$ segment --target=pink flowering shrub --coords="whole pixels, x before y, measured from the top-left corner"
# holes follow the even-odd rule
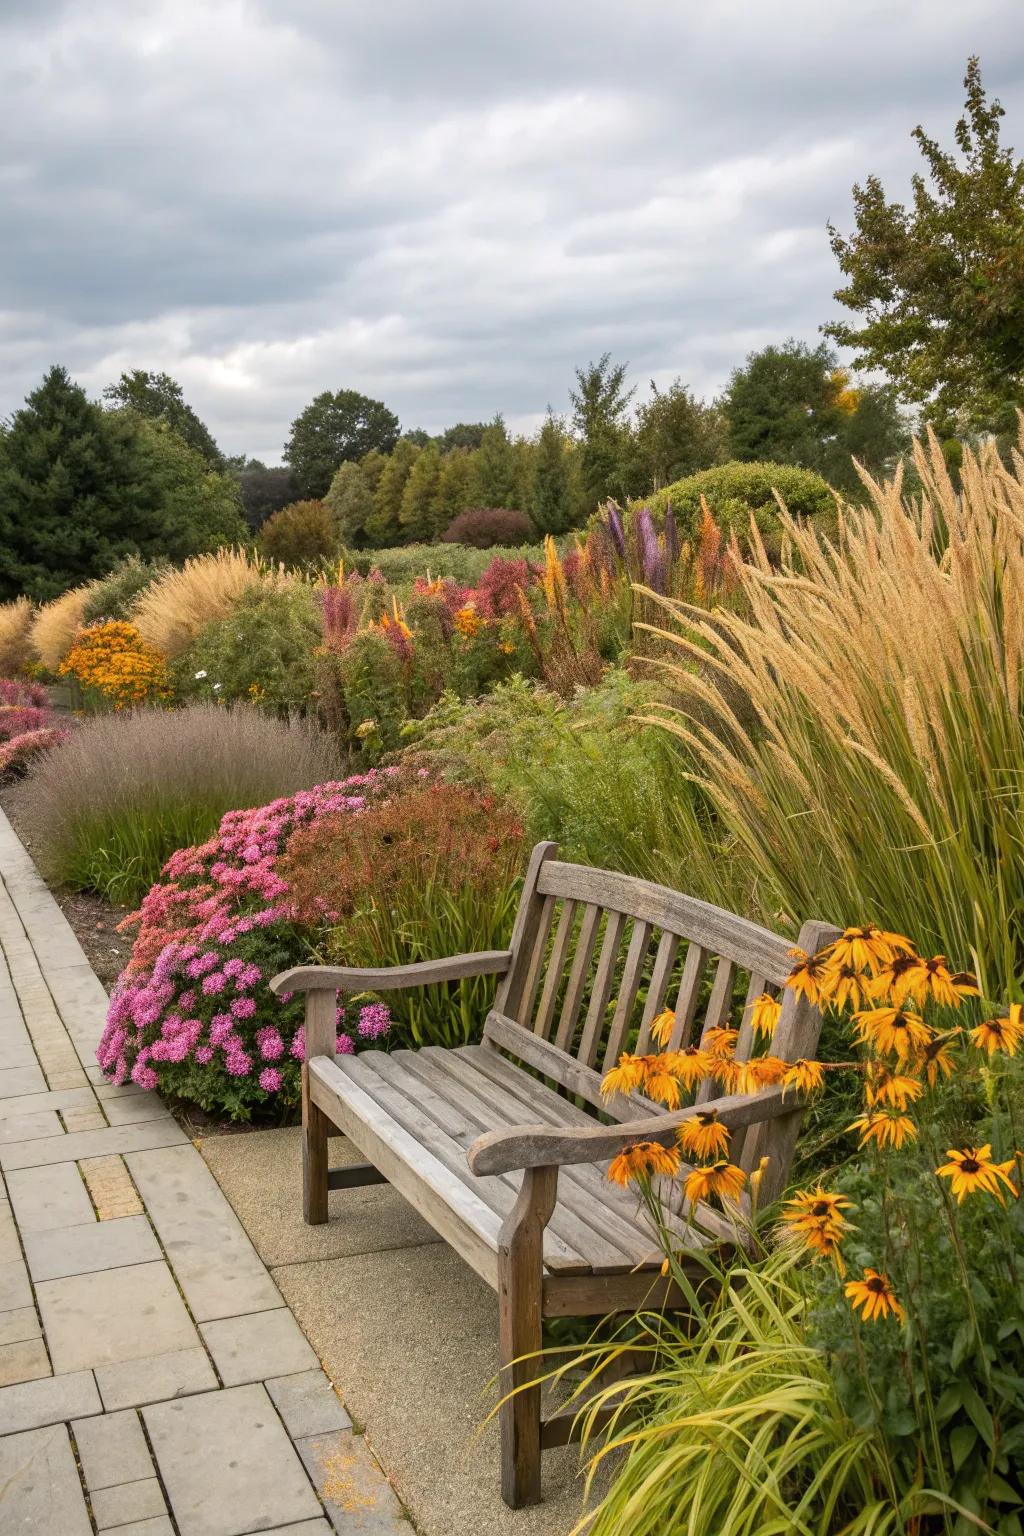
[[[117,1085],[129,1079],[145,1089],[160,1088],[212,1111],[247,1120],[254,1110],[292,1105],[299,1098],[300,1066],[304,1056],[303,999],[276,999],[265,984],[275,973],[310,959],[317,923],[297,920],[279,864],[291,834],[330,815],[334,824],[382,798],[397,770],[363,774],[301,792],[256,809],[229,811],[209,842],[174,853],[139,909],[120,925],[136,935],[130,960],[114,989],[97,1057],[108,1079]],[[378,1003],[338,1014],[337,1051],[352,1052],[358,1041],[378,1040],[391,1028],[388,1008]]]
[[[66,728],[46,726],[27,730],[6,740],[0,740],[0,779],[13,778],[25,772],[35,757],[64,742],[71,732]]]
[[[52,722],[51,712],[47,708],[30,704],[7,704],[0,701],[0,742],[6,742],[17,736],[49,726]]]
[[[47,689],[43,685],[18,679],[0,678],[0,706],[30,706],[41,709],[46,707],[48,703]]]

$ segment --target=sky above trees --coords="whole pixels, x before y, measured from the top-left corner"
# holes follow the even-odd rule
[[[962,107],[966,56],[979,52],[987,90],[1007,108],[1003,141],[1024,150],[1024,39],[1016,1],[871,0],[854,10],[800,0],[613,3],[527,0],[500,9],[465,0],[390,0],[382,6],[336,5],[327,0],[6,0],[0,7],[0,84],[6,124],[0,146],[0,417],[15,409],[51,362],[60,361],[95,395],[127,368],[167,370],[225,450],[279,462],[290,420],[321,389],[353,388],[385,401],[408,429],[487,419],[500,409],[518,431],[540,424],[546,405],[565,411],[575,366],[608,351],[630,363],[630,381],[669,383],[678,374],[701,396],[720,389],[748,351],[792,335],[815,344],[840,280],[824,226],[852,227],[851,185],[875,171],[891,196],[905,194],[919,157],[909,134],[918,121],[946,144]]]

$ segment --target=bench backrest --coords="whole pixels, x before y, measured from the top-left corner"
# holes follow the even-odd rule
[[[613,1118],[627,1121],[662,1107],[638,1096],[602,1101],[599,1082],[637,1033],[634,1048],[639,1055],[652,1050],[651,1023],[668,1006],[676,1013],[669,1049],[698,1044],[707,1030],[732,1022],[739,1030],[735,1055],[748,1060],[755,1043],[748,1006],[764,992],[779,996],[792,965],[790,941],[743,918],[657,884],[621,874],[558,861],[556,844],[543,842],[533,849],[510,947],[513,958],[485,1027],[485,1037]],[[789,1061],[815,1054],[820,1026],[819,1012],[787,989],[771,1050]],[[797,942],[801,948],[814,951],[835,937],[838,930],[821,922],[805,922]],[[761,1135],[746,1136],[741,1162],[754,1167],[765,1151]],[[774,1161],[783,1161],[784,1119],[772,1125]],[[698,1101],[712,1097],[716,1091],[709,1083],[698,1090]]]

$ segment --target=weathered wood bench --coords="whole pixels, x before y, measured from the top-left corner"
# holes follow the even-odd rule
[[[672,1145],[679,1125],[697,1106],[673,1112],[638,1094],[602,1101],[599,1083],[638,1029],[635,1051],[651,1050],[651,1023],[671,997],[676,1017],[671,1049],[693,1043],[703,1031],[724,1024],[739,1001],[779,990],[791,966],[788,941],[740,917],[636,878],[557,861],[555,844],[541,843],[533,851],[509,948],[383,970],[301,966],[273,979],[274,991],[306,993],[306,1061],[303,1073],[304,1216],[309,1224],[327,1221],[329,1189],[389,1181],[498,1293],[501,1384],[502,1495],[513,1508],[539,1500],[541,1450],[568,1441],[573,1416],[564,1412],[542,1423],[538,1352],[543,1317],[603,1315],[645,1306],[685,1306],[685,1299],[660,1272],[663,1253],[636,1196],[606,1180],[606,1163],[626,1146],[643,1139]],[[483,975],[501,976],[481,1045],[335,1056],[336,994],[395,990]],[[707,1086],[697,1096],[732,1132],[732,1156],[748,1171],[768,1157],[761,1198],[771,1199],[785,1187],[800,1120],[799,1098],[778,1088],[713,1099]],[[668,1219],[684,1251],[736,1239],[730,1219],[704,1205],[687,1212],[675,1182],[664,1189]],[[820,1024],[817,1010],[787,990],[771,1050],[789,1061],[814,1055]],[[330,1170],[327,1138],[333,1126],[350,1138],[368,1162]],[[800,932],[799,946],[813,952],[834,937],[837,930],[809,921]],[[740,1060],[750,1056],[754,1033],[745,1017],[735,1051]]]

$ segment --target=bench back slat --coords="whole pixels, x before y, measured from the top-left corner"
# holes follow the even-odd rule
[[[588,903],[584,908],[554,1044],[560,1049],[567,1051],[574,1034],[587,981],[601,917],[601,907]]]
[[[570,900],[563,903],[554,941],[552,946],[537,1014],[534,1023],[534,1032],[544,1039],[549,1037],[573,937],[578,904]]]
[[[668,989],[680,944],[679,936],[666,930],[660,937],[641,1019],[637,1043],[637,1054],[644,1054],[649,1051],[651,1043],[651,1026],[654,1020],[663,1010]]]

